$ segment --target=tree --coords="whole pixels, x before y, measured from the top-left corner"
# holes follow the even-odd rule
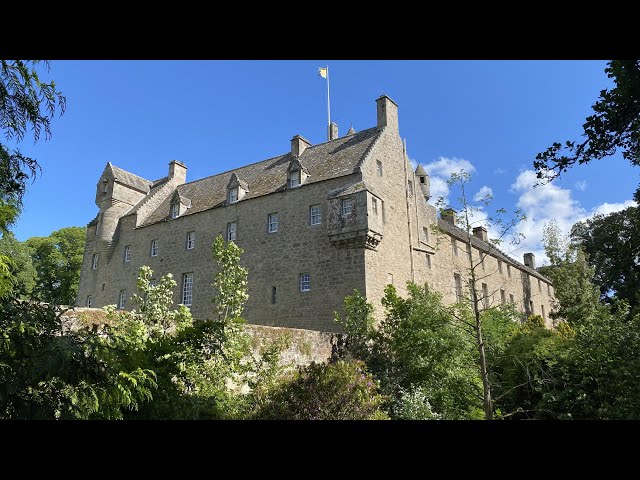
[[[452,173],[447,183],[449,187],[457,187],[461,193],[457,199],[460,206],[460,214],[456,216],[456,220],[466,235],[466,250],[467,266],[460,275],[466,283],[470,294],[470,302],[460,301],[453,309],[453,315],[463,328],[473,335],[478,352],[478,365],[483,385],[483,399],[485,416],[487,420],[493,419],[494,414],[493,401],[491,397],[491,383],[490,370],[486,360],[485,339],[483,332],[482,312],[488,309],[487,305],[493,293],[483,291],[478,287],[482,279],[489,277],[491,273],[480,273],[480,268],[486,256],[493,250],[493,246],[500,244],[509,232],[513,233],[514,226],[526,218],[518,209],[508,221],[503,220],[502,215],[507,212],[503,209],[498,210],[495,217],[489,217],[485,220],[474,220],[491,199],[491,194],[472,202],[468,198],[466,192],[466,186],[470,180],[470,175],[462,170],[458,173]],[[473,225],[482,222],[491,223],[500,230],[498,238],[490,241],[491,248],[487,251],[477,250],[480,257],[474,260],[472,242],[472,229]],[[523,234],[514,234],[512,239],[513,244],[518,242]],[[439,199],[438,204],[442,211],[444,203],[443,199]]]
[[[66,99],[57,89],[54,81],[47,83],[42,82],[38,73],[41,61],[0,60],[0,126],[4,131],[6,140],[18,142],[22,141],[27,131],[31,130],[36,142],[43,131],[46,139],[51,137],[51,121],[58,110],[62,116],[66,107]],[[15,218],[19,210],[26,187],[27,180],[35,177],[40,167],[36,159],[23,155],[18,151],[0,143],[0,230],[5,230]],[[44,61],[43,65],[48,73],[50,65],[48,61]]]
[[[626,301],[631,308],[631,314],[640,310],[640,243],[638,239],[640,235],[640,207],[629,207],[623,210],[606,215],[598,215],[583,222],[579,222],[571,229],[571,237],[573,241],[578,243],[581,249],[585,252],[594,268],[593,278],[595,283],[600,286],[600,298],[610,302],[613,297]]]
[[[587,163],[614,155],[618,149],[622,150],[623,157],[635,166],[640,165],[640,60],[611,60],[605,70],[606,75],[614,80],[615,86],[611,89],[602,90],[598,100],[592,107],[594,114],[587,117],[583,126],[585,139],[581,142],[566,141],[564,145],[555,141],[546,151],[537,154],[533,165],[541,182],[546,183],[558,177],[574,165]],[[634,196],[636,201],[640,203],[640,186]]]
[[[598,299],[598,292],[592,281],[594,274],[594,270],[587,262],[583,249],[578,245],[562,237],[559,227],[554,220],[545,225],[543,232],[543,245],[551,265],[540,267],[540,273],[551,279],[554,285],[554,294],[558,302],[550,315],[555,321],[565,320],[571,325],[576,325],[590,320],[600,307]]]
[[[39,300],[60,305],[73,305],[76,299],[81,267],[82,266],[86,231],[86,227],[67,227],[53,232],[49,237],[31,237],[25,242],[31,252],[33,264],[37,272],[37,279],[34,291],[34,297]]]
[[[0,255],[6,256],[8,280],[5,284],[10,287],[7,293],[21,298],[29,296],[35,286],[37,273],[33,265],[30,251],[25,243],[18,241],[11,232],[6,232],[0,239]]]
[[[387,398],[387,407],[392,418],[419,419],[435,418],[452,419],[481,418],[482,385],[474,359],[474,345],[471,338],[457,326],[449,308],[443,306],[441,294],[409,282],[406,287],[410,295],[406,299],[399,297],[393,285],[387,285],[382,303],[385,308],[385,317],[375,329],[372,320],[373,307],[357,292],[345,298],[345,318],[340,317],[336,312],[336,321],[343,326],[347,334],[346,355],[364,360],[368,369],[380,382],[381,393]]]

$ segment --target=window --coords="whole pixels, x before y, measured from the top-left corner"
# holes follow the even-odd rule
[[[193,249],[195,246],[195,231],[192,231],[187,233],[186,244],[186,248],[189,249]]]
[[[179,215],[179,204],[176,203],[171,206],[171,218],[177,218]]]
[[[509,295],[510,301],[511,304],[515,304],[514,295],[512,294]]]
[[[191,306],[192,304],[193,275],[193,273],[186,273],[183,275],[182,290],[182,304],[186,306]]]
[[[546,318],[544,306],[545,305],[541,304],[541,313],[544,320],[546,321]]]
[[[392,273],[388,273],[387,280],[387,285],[394,285],[394,278]]]
[[[462,286],[461,277],[458,273],[454,273],[454,284],[455,290],[456,302],[460,303],[462,300]]]
[[[268,233],[274,233],[278,231],[278,220],[277,213],[273,213],[268,215]]]
[[[458,250],[457,241],[453,238],[451,238],[451,242],[453,254],[454,256],[458,256]]]
[[[351,216],[353,211],[353,199],[345,199],[343,200],[342,201],[342,216],[345,217]]]
[[[501,302],[503,305],[506,304],[506,294],[505,290],[501,289],[500,292],[501,298]]]
[[[272,286],[271,293],[271,304],[276,304],[277,297],[277,290],[276,286]]]
[[[99,267],[98,266],[99,254],[94,254],[92,260],[92,269],[95,270]]]
[[[311,290],[310,285],[310,274],[306,273],[302,274],[301,273],[299,279],[300,287],[300,292],[306,292]]]
[[[486,283],[482,283],[482,287],[483,303],[485,309],[489,309],[489,299],[488,286]]]
[[[120,309],[124,309],[126,304],[126,290],[120,290],[119,295],[118,308]]]
[[[321,224],[321,214],[320,205],[312,205],[310,208],[310,224],[313,225],[317,225]]]
[[[130,245],[126,245],[124,251],[124,262],[126,263],[130,262],[131,258],[131,252]]]
[[[107,180],[103,180],[103,193],[108,193],[108,182]]]
[[[103,291],[105,290],[106,282],[103,282],[101,288],[102,292]]]
[[[86,300],[86,307],[91,308],[92,306],[92,297],[93,296],[89,295]]]
[[[228,201],[230,204],[235,203],[238,201],[238,188],[237,187],[229,189],[228,200]]]
[[[151,244],[151,250],[150,254],[153,258],[154,257],[158,255],[158,240],[153,240]]]
[[[375,216],[377,217],[378,215],[378,207],[376,198],[372,198],[372,210]]]
[[[428,269],[431,269],[431,258],[429,254],[426,254],[426,264]]]
[[[408,194],[411,198],[413,195],[413,183],[412,181],[408,181]]]
[[[541,294],[542,290],[542,286],[541,286],[542,284],[540,279],[538,277],[538,285],[539,291]]]
[[[383,169],[382,162],[378,160],[376,164],[377,174],[378,176],[382,177],[383,175]]]
[[[509,278],[511,278],[511,268],[510,264],[507,264],[507,273]]]
[[[502,274],[503,273],[502,260],[498,260],[498,269],[500,274]]]
[[[420,182],[421,184],[425,184],[425,182],[426,178],[423,176],[418,177],[420,178]]]
[[[295,170],[290,172],[289,183],[290,188],[294,188],[299,186],[300,184],[300,172],[299,170]]]
[[[427,227],[423,227],[422,230],[422,241],[426,243],[429,242],[429,230]]]
[[[236,222],[231,222],[233,223],[228,223],[227,228],[227,241],[235,241],[236,239]]]

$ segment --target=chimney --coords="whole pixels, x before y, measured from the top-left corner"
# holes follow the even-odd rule
[[[386,95],[384,94],[376,100],[377,106],[377,127],[381,128],[386,126],[398,132],[398,105]]]
[[[473,235],[482,240],[486,242],[488,242],[488,237],[487,230],[486,228],[482,226],[478,226],[478,227],[473,228]]]
[[[331,122],[329,126],[329,134],[328,136],[330,141],[338,138],[338,126],[335,122]]]
[[[303,137],[299,135],[295,135],[291,140],[291,154],[295,157],[299,157],[303,153],[305,149],[311,146],[311,143]]]
[[[452,208],[446,208],[448,209],[444,209],[441,213],[441,219],[448,222],[453,225],[455,225],[455,219],[456,211]]]
[[[523,255],[525,267],[526,266],[532,269],[535,269],[535,257],[533,253],[526,253]]]
[[[178,184],[185,184],[186,180],[187,167],[181,162],[176,160],[172,160],[169,165],[169,173],[168,178]]]

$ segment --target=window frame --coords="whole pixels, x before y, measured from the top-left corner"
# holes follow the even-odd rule
[[[239,189],[238,187],[234,187],[229,189],[228,196],[228,203],[230,204],[234,204],[238,202],[239,196]]]
[[[92,308],[92,295],[88,295],[86,299],[86,300],[85,304],[87,308]]]
[[[298,188],[301,184],[301,170],[296,169],[298,170],[293,170],[289,172],[289,188]],[[292,182],[295,178],[296,183]]]
[[[311,205],[310,208],[309,212],[310,218],[309,223],[310,221],[310,225],[318,225],[322,224],[322,216],[321,207],[320,203],[315,205]],[[318,221],[314,223],[314,218],[313,209],[317,207],[317,215],[314,215],[316,216]]]
[[[124,249],[124,263],[130,263],[131,259],[131,245],[126,245]]]
[[[376,162],[376,170],[377,176],[382,177],[383,175],[383,166],[382,161],[378,160]]]
[[[96,270],[98,269],[99,259],[99,255],[98,253],[94,253],[92,259],[92,270]]]
[[[123,311],[126,307],[126,289],[123,289],[119,291],[118,305],[118,309]]]
[[[276,212],[268,214],[268,218],[267,225],[268,226],[267,231],[269,234],[278,232],[278,214],[279,213]]]
[[[180,213],[180,204],[178,203],[173,203],[171,206],[171,218],[174,219],[179,217]]]
[[[151,243],[150,254],[151,257],[157,257],[159,248],[158,245],[158,239],[154,239]]]
[[[227,237],[227,242],[233,241],[235,242],[237,238],[237,222],[236,221],[227,223],[227,232],[226,239]],[[230,237],[233,232],[233,238]]]
[[[187,231],[186,244],[186,250],[193,250],[195,247],[196,236],[195,235],[195,231],[189,231],[188,233]]]
[[[341,217],[344,218],[348,218],[353,216],[353,212],[355,204],[354,199],[352,198],[344,198],[346,199],[342,199],[341,206]],[[346,210],[346,208],[347,204],[349,206],[348,210],[348,214]]]
[[[193,272],[187,272],[182,275],[181,302],[182,305],[189,307],[193,306],[193,287],[194,283]],[[189,303],[186,303],[187,297],[188,293],[188,299]]]
[[[311,284],[310,273],[303,273],[299,274],[299,289],[300,293],[303,293],[311,291]]]

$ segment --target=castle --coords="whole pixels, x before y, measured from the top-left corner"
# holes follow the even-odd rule
[[[378,319],[384,312],[380,302],[386,284],[393,284],[403,296],[408,279],[441,292],[449,304],[465,296],[468,233],[456,227],[453,212],[449,211],[438,218],[436,209],[426,202],[430,198],[429,177],[422,167],[412,170],[399,134],[397,105],[386,94],[377,99],[377,126],[339,137],[335,123],[329,126],[329,141],[314,146],[298,134],[291,139],[291,151],[279,156],[187,183],[187,167],[179,161],[170,162],[168,176],[151,182],[108,163],[98,181],[96,191],[97,217],[89,223],[77,301],[78,306],[101,307],[110,303],[129,310],[140,265],[150,265],[156,278],[171,272],[178,283],[173,302],[189,306],[195,318],[211,318],[214,292],[212,282],[216,267],[210,250],[214,238],[219,234],[243,248],[242,264],[248,268],[248,300],[243,314],[249,323],[335,332],[334,311],[342,311],[343,299],[356,289],[375,305]],[[555,301],[551,281],[536,271],[533,254],[524,254],[524,265],[505,255],[488,242],[486,229],[479,227],[472,230],[472,254],[479,273],[478,287],[484,307],[512,301],[523,314],[541,314],[547,322]]]

